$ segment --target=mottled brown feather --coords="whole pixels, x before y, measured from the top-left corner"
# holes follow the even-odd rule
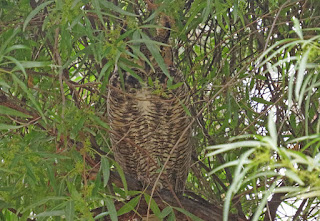
[[[126,92],[120,87],[120,78],[118,73],[114,73],[110,80],[110,86],[108,96],[108,112],[111,131],[110,137],[116,161],[120,164],[125,172],[136,177],[144,183],[153,185],[161,169],[172,149],[176,144],[180,137],[183,136],[170,157],[170,159],[160,179],[159,188],[168,188],[169,184],[177,193],[183,191],[188,172],[190,165],[192,146],[190,141],[191,135],[190,129],[184,134],[182,134],[186,127],[188,127],[190,120],[184,109],[183,105],[188,106],[189,100],[187,88],[185,84],[174,90],[165,90],[165,96],[160,94],[156,94],[154,89],[145,85],[138,87],[133,84],[128,80],[131,74],[125,73],[124,80],[125,78]],[[175,69],[170,67],[170,73],[175,82],[182,82],[182,75]]]

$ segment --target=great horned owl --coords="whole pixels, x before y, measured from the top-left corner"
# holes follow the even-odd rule
[[[116,69],[110,79],[109,86],[107,104],[107,108],[109,123],[111,129],[110,137],[115,159],[121,166],[126,173],[136,177],[145,184],[153,186],[165,162],[170,155],[169,161],[160,177],[157,187],[164,188],[172,187],[176,193],[180,192],[184,190],[185,183],[190,165],[192,148],[191,141],[191,130],[187,129],[191,121],[185,110],[189,102],[189,97],[187,88],[184,83],[177,88],[169,90],[167,87],[167,77],[158,66],[153,73],[147,73],[137,69],[133,70],[144,82],[140,82],[128,72],[119,73]],[[173,79],[173,84],[183,81],[182,73],[172,65],[168,65],[169,72]],[[124,88],[121,85],[120,76],[122,73]]]

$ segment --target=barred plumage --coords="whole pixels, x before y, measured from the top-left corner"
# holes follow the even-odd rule
[[[190,140],[191,134],[190,128],[184,133],[190,122],[190,119],[185,110],[183,105],[188,106],[189,98],[187,88],[185,84],[173,90],[166,90],[166,84],[167,78],[158,68],[156,72],[151,75],[152,81],[157,81],[164,91],[156,93],[157,89],[146,85],[142,85],[128,73],[123,74],[125,90],[121,88],[120,78],[119,73],[115,72],[110,80],[110,85],[108,97],[108,108],[109,122],[111,129],[111,134],[110,136],[114,153],[115,159],[122,167],[125,172],[136,177],[144,183],[153,185],[161,169],[172,149],[176,144],[180,137],[180,141],[175,148],[165,169],[160,178],[159,188],[168,188],[169,184],[177,192],[183,191],[188,172],[190,166],[192,147]],[[174,84],[183,80],[181,73],[171,66],[169,69],[170,74],[174,79]],[[138,71],[137,72],[143,80],[147,81],[147,75]]]

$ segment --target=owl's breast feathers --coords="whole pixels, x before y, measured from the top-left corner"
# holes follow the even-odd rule
[[[116,161],[120,164],[125,172],[137,177],[141,181],[147,184],[153,185],[168,157],[170,157],[162,175],[161,174],[160,181],[157,185],[161,188],[167,188],[170,186],[177,192],[183,191],[188,172],[190,166],[192,147],[190,140],[191,138],[191,130],[187,129],[191,121],[185,110],[189,102],[189,97],[187,88],[185,84],[173,90],[167,89],[167,77],[160,71],[156,71],[152,76],[152,85],[148,84],[148,79],[142,79],[146,82],[140,82],[128,73],[123,73],[122,84],[119,73],[115,72],[110,80],[107,105],[108,109],[108,115],[111,132],[110,137]],[[183,76],[179,71],[170,66],[169,71],[175,83],[183,82]]]

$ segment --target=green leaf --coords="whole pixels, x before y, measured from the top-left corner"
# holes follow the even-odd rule
[[[17,126],[4,124],[0,124],[0,130],[6,130],[17,129],[25,126],[23,125]]]
[[[97,173],[94,183],[94,187],[92,191],[92,196],[94,197],[98,195],[98,192],[101,187],[101,175],[102,171],[101,170]]]
[[[268,105],[273,105],[273,103],[265,100],[263,98],[255,97],[250,98],[254,101],[256,101],[256,102]]]
[[[212,0],[207,0],[206,6],[203,11],[203,18],[202,23],[205,23],[208,18],[208,17],[213,10],[212,7],[213,3]]]
[[[19,33],[20,29],[18,26],[17,28],[15,28],[12,34],[13,35],[9,35],[11,36],[3,43],[2,44],[0,48],[0,61],[2,61],[4,53],[6,49],[6,48],[14,37],[15,37],[16,34]]]
[[[181,82],[178,82],[178,83],[168,86],[169,91],[170,90],[174,90],[178,88],[185,83]]]
[[[104,198],[106,199],[104,200],[107,206],[108,211],[111,219],[112,221],[116,221],[118,220],[117,215],[117,213],[112,199],[108,198]]]
[[[58,188],[55,176],[54,171],[51,165],[52,164],[46,163],[45,165],[47,169],[48,179],[49,177],[50,184],[54,190],[56,194],[57,192],[58,194]]]
[[[56,210],[52,211],[47,211],[40,213],[34,216],[37,217],[47,217],[56,216],[60,216],[65,215],[65,211],[63,210]]]
[[[22,66],[25,68],[32,68],[47,67],[51,65],[51,62],[47,61],[40,62],[34,61],[21,61]]]
[[[167,207],[163,209],[159,216],[159,218],[163,219],[169,215],[171,213],[173,213],[173,211],[172,207],[168,206]]]
[[[94,220],[99,220],[104,217],[109,215],[109,212],[103,212],[99,214],[94,217]]]
[[[138,75],[132,70],[124,64],[123,63],[119,63],[119,67],[120,67],[124,70],[128,72],[141,83],[143,82],[142,78]]]
[[[289,178],[296,182],[300,185],[304,185],[304,182],[300,179],[298,175],[291,170],[289,169],[288,168],[285,172],[285,175]]]
[[[302,41],[303,39],[303,35],[299,20],[295,17],[292,18],[294,25],[294,30],[297,34]]]
[[[146,202],[147,202],[148,205],[151,199],[151,202],[150,207],[154,214],[158,217],[160,216],[160,212],[161,212],[157,204],[154,199],[149,196],[151,195],[149,195],[145,193],[144,192],[144,197]]]
[[[104,128],[108,129],[109,131],[110,128],[108,124],[101,120],[98,116],[94,115],[90,115],[90,119],[97,123]]]
[[[103,179],[104,187],[106,187],[108,183],[110,175],[110,168],[108,159],[106,157],[102,157],[101,160],[101,165],[100,170],[101,170],[103,175]]]
[[[25,49],[30,50],[30,48],[24,45],[14,45],[10,47],[5,50],[4,54],[6,54],[10,52],[11,51],[19,49]]]
[[[135,211],[135,208],[139,202],[141,197],[141,195],[140,195],[136,196],[136,197],[132,199],[118,210],[117,215],[120,216],[131,211]]]
[[[8,107],[0,105],[0,114],[8,115],[10,116],[14,116],[26,118],[30,118],[31,116],[21,112],[14,109],[12,109]]]
[[[297,198],[300,199],[309,199],[315,197],[319,197],[320,195],[320,190],[316,191],[312,191],[300,194],[297,195]]]
[[[32,18],[48,5],[54,2],[53,0],[49,1],[46,1],[38,6],[29,14],[25,20],[24,24],[23,25],[23,30],[24,32],[27,25],[28,25]]]
[[[233,166],[237,166],[239,164],[239,160],[237,159],[238,160],[231,161],[223,164],[217,167],[213,170],[208,173],[208,177],[209,176],[222,169]],[[242,163],[244,164],[248,164],[253,161],[250,160],[247,160]]]
[[[277,145],[277,133],[276,126],[274,120],[275,115],[273,110],[271,108],[271,110],[268,117],[268,129],[271,139],[272,143],[271,143],[273,147],[276,147]]]
[[[192,220],[197,221],[203,221],[202,219],[196,216],[184,209],[176,207],[173,208],[176,210],[177,210],[182,213],[191,218]]]
[[[263,145],[263,143],[259,141],[240,141],[238,142],[226,144],[223,144],[211,146],[207,147],[208,150],[213,149],[218,149],[218,150],[211,153],[209,153],[205,156],[211,156],[226,152],[240,147],[258,147]]]
[[[21,88],[27,95],[30,100],[34,105],[36,109],[37,109],[41,116],[44,121],[47,122],[45,117],[38,103],[34,97],[30,92],[26,85],[13,74],[12,75],[13,80],[21,87]]]
[[[3,82],[0,78],[0,86],[4,87],[5,88],[11,88],[10,85],[8,85],[4,80]]]
[[[14,58],[10,56],[5,56],[3,57],[11,61],[16,64],[17,69],[22,71],[22,74],[23,72],[25,78],[27,79],[27,75],[25,69],[21,63],[21,62]]]
[[[65,216],[67,221],[73,221],[74,219],[75,211],[74,206],[74,202],[72,201],[68,201],[65,209]]]
[[[75,139],[77,136],[80,130],[82,129],[85,122],[87,118],[87,116],[82,116],[77,123],[73,128],[70,133],[70,137],[71,139]]]
[[[179,101],[183,108],[186,114],[191,117],[192,116],[190,111],[189,110],[187,106],[180,101]]]
[[[260,216],[264,210],[265,206],[268,201],[269,196],[270,197],[274,190],[277,184],[277,182],[273,182],[271,186],[267,189],[267,192],[266,190],[263,197],[260,201],[259,204],[260,205],[256,208],[255,213],[252,219],[250,220],[254,221],[258,221],[260,217]]]
[[[12,174],[18,175],[20,174],[16,172],[11,170],[0,167],[0,171],[4,171],[2,172]]]
[[[98,1],[104,6],[105,6],[105,8],[112,10],[119,13],[123,15],[138,17],[138,15],[134,14],[124,10],[121,8],[115,5],[111,2],[103,0]]]
[[[141,58],[146,62],[147,62],[147,63],[151,68],[153,72],[154,70],[154,68],[152,64],[149,60],[140,50],[141,49],[136,48],[135,46],[131,46],[129,45],[133,51],[133,53]]]
[[[304,96],[304,94],[302,94],[300,90],[304,79],[307,64],[308,56],[309,58],[309,53],[311,49],[308,49],[306,53],[304,53],[299,64],[299,67],[296,81],[295,90],[295,96],[298,101],[300,96]]]
[[[109,68],[113,66],[114,64],[112,60],[109,61],[105,64],[101,70],[100,75],[99,73],[98,81],[100,81],[103,76],[107,77],[108,78],[110,74],[111,70]],[[108,74],[105,74],[106,73]]]
[[[172,81],[173,80],[168,70],[163,58],[160,53],[158,48],[155,43],[150,42],[150,38],[145,34],[143,32],[139,33],[141,34],[142,39],[146,45],[148,49],[151,53],[153,57],[154,57],[157,63],[163,72],[168,78],[168,79]]]
[[[49,201],[61,201],[66,200],[66,197],[54,196],[49,196],[51,197],[46,197],[40,200],[38,200],[34,203],[28,206],[24,207],[22,211],[20,212],[23,213],[24,213],[29,210],[33,208],[35,208],[48,202]]]
[[[123,184],[124,189],[126,194],[128,193],[128,189],[126,180],[125,175],[121,167],[118,163],[114,161],[114,164],[117,170],[117,173],[118,171],[120,177]]]

